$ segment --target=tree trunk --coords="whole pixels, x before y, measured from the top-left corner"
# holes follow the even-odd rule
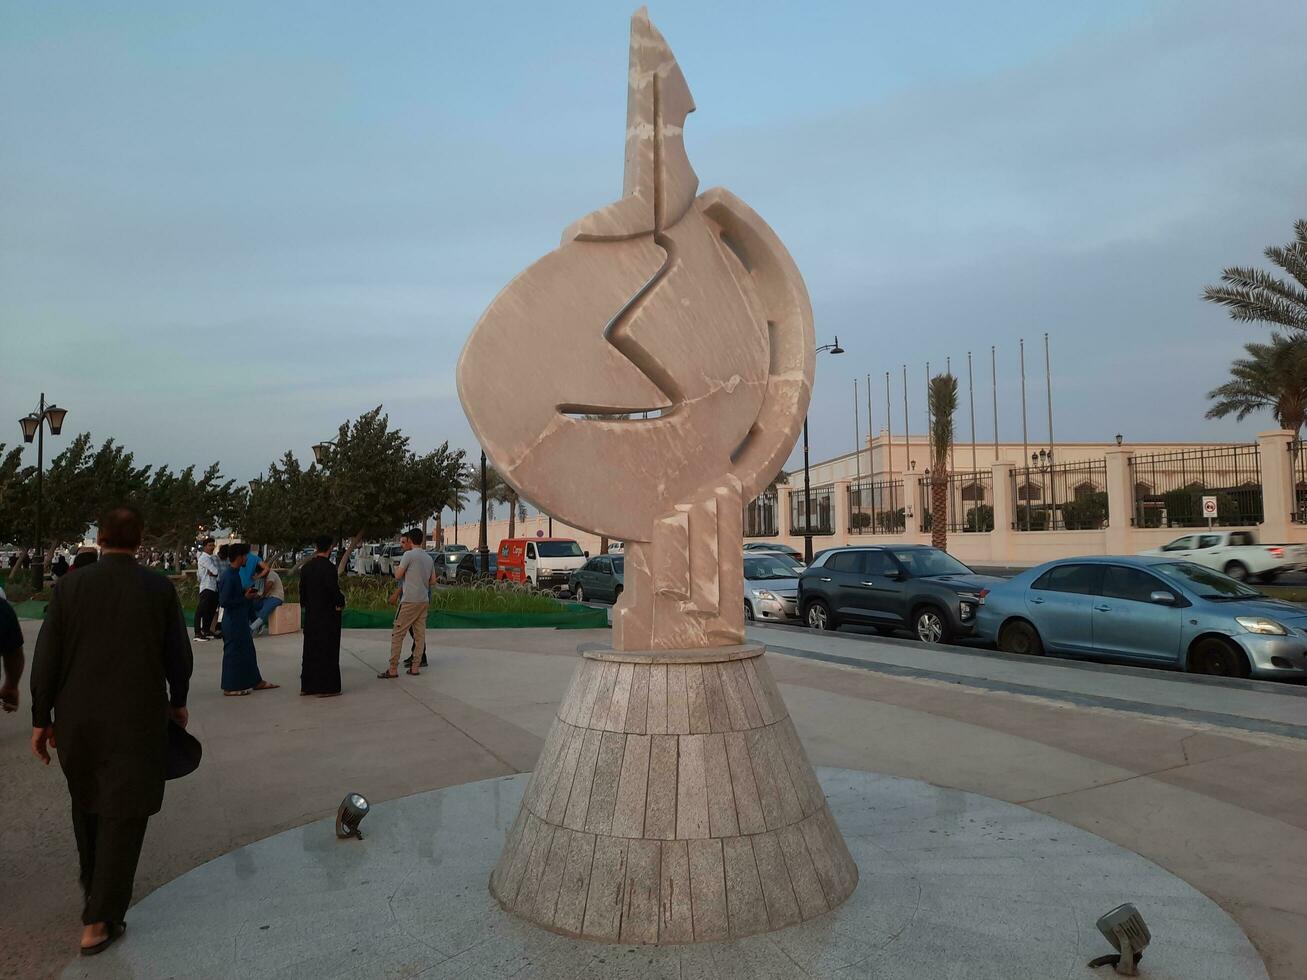
[[[350,554],[361,545],[364,533],[360,530],[351,537],[349,547],[343,551],[338,562],[338,575],[344,574],[347,568]]]
[[[600,535],[600,545],[599,554],[603,555],[607,554],[609,546],[609,537]]]
[[[948,485],[947,472],[940,472],[942,466],[931,472],[931,509],[932,513],[931,532],[931,546],[946,551],[947,544],[948,512]]]
[[[508,528],[508,537],[512,538],[516,536],[516,527],[517,501],[515,497],[510,497],[508,502],[510,510]]]
[[[434,542],[438,548],[443,548],[444,543],[443,538],[443,533],[441,516],[438,512],[435,517]]]

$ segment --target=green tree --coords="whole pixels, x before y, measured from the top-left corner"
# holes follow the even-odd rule
[[[424,522],[458,491],[465,466],[463,450],[450,450],[447,443],[420,457],[410,451],[408,438],[391,426],[380,405],[356,419],[343,423],[324,461],[330,504],[350,543],[341,551],[340,566],[343,571],[350,553],[366,540],[390,538],[408,523]]]
[[[932,520],[930,526],[932,546],[944,550],[947,545],[948,511],[948,460],[954,437],[954,419],[958,398],[958,382],[952,374],[941,374],[931,378],[928,393],[928,404],[931,417],[930,442],[932,460],[930,476]]]
[[[1294,224],[1295,240],[1283,246],[1270,246],[1263,253],[1273,264],[1288,274],[1288,281],[1268,272],[1250,267],[1231,266],[1223,270],[1221,285],[1208,286],[1204,291],[1203,299],[1226,307],[1232,319],[1247,322],[1262,322],[1307,331],[1307,220],[1300,219]]]
[[[508,537],[515,537],[517,513],[519,498],[517,491],[492,467],[487,466],[487,497],[488,501],[507,504],[509,509],[509,516]]]
[[[7,450],[6,445],[0,442],[0,542],[24,545],[31,543],[23,538],[28,531],[24,519],[28,482],[32,478],[33,468],[22,463],[23,446],[15,446]]]
[[[279,549],[297,551],[321,533],[337,533],[337,521],[329,497],[328,484],[323,471],[314,464],[303,470],[294,454],[288,451],[279,463],[269,464],[264,477],[254,482],[243,498],[243,504],[233,525],[245,540],[267,544]]]
[[[1307,419],[1307,334],[1297,334],[1290,336],[1274,333],[1270,344],[1250,343],[1243,345],[1248,357],[1235,360],[1230,367],[1231,379],[1209,392],[1207,397],[1214,403],[1206,414],[1206,418],[1221,418],[1232,414],[1241,421],[1253,412],[1264,409],[1271,412],[1281,427],[1297,433]]]

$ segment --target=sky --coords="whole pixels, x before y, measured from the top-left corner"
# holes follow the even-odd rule
[[[41,391],[70,409],[65,430],[119,439],[145,463],[210,463],[245,481],[289,448],[308,463],[312,444],[379,403],[423,451],[446,440],[477,455],[453,382],[458,352],[481,312],[509,278],[557,245],[563,227],[621,194],[629,3],[377,2],[82,3],[0,0],[0,421],[0,439],[12,445]],[[1047,438],[1041,337],[1050,334],[1055,436],[1060,440],[1251,440],[1271,419],[1205,421],[1206,392],[1221,382],[1243,342],[1266,339],[1267,328],[1236,324],[1199,297],[1227,264],[1266,264],[1261,249],[1291,240],[1293,220],[1307,216],[1307,137],[1299,96],[1307,87],[1307,3],[1247,0],[1233,17],[1227,0],[1050,2],[667,2],[649,9],[677,56],[699,108],[686,122],[686,144],[702,188],[727,186],[773,225],[805,274],[820,343],[838,337],[847,354],[820,357],[809,426],[814,460],[854,448],[853,379],[872,375],[874,427],[885,427],[885,371],[892,371],[893,428],[903,431],[901,365],[908,364],[911,429],[924,428],[924,370],[951,361],[963,384],[959,430],[968,432],[965,354],[976,352],[977,437],[991,439],[989,346],[997,347],[999,437],[1020,439],[1017,339],[1026,337],[1031,441]]]

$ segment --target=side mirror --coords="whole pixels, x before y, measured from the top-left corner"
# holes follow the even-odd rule
[[[1169,605],[1173,605],[1176,601],[1175,597],[1171,592],[1158,590],[1150,593],[1150,602],[1158,604]]]
[[[583,552],[583,556],[586,558],[590,558],[590,552],[587,550]]]

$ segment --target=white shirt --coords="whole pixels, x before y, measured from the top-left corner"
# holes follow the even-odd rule
[[[219,568],[218,563],[214,556],[201,551],[198,556],[197,579],[199,591],[211,590],[216,591],[218,587]]]

